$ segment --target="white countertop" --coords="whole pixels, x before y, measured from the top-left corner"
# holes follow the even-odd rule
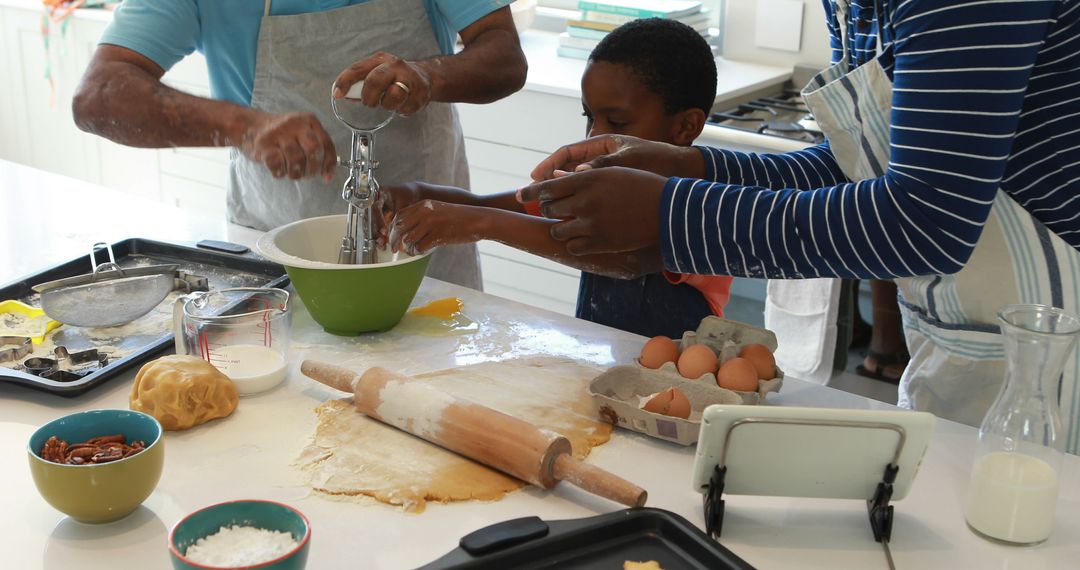
[[[236,498],[267,498],[288,502],[307,514],[314,529],[308,568],[406,568],[423,564],[452,549],[463,533],[511,518],[534,515],[547,519],[577,518],[614,510],[617,506],[563,485],[549,493],[529,488],[496,502],[432,505],[421,515],[404,514],[384,505],[336,501],[309,494],[291,463],[315,429],[314,407],[335,395],[294,370],[302,357],[333,359],[357,370],[377,363],[409,374],[507,357],[543,354],[570,357],[605,366],[630,360],[640,348],[642,338],[430,279],[424,282],[416,303],[455,294],[465,300],[465,312],[480,323],[480,331],[466,336],[407,336],[400,331],[349,339],[324,334],[301,306],[295,313],[293,370],[285,385],[266,394],[245,398],[230,418],[185,432],[167,434],[165,472],[154,494],[131,517],[102,526],[76,524],[47,505],[35,491],[25,460],[26,440],[35,428],[56,417],[76,411],[104,407],[125,407],[135,369],[76,398],[65,398],[14,386],[0,385],[0,486],[2,498],[0,545],[4,568],[161,568],[167,566],[166,531],[184,515],[205,505]],[[210,238],[252,244],[258,233],[69,179],[0,161],[0,190],[7,206],[0,211],[0,285],[54,263],[81,256],[93,241],[134,237],[186,241]],[[999,546],[975,537],[965,526],[961,511],[976,433],[969,427],[941,420],[909,497],[897,503],[892,548],[898,569],[1076,568],[1080,553],[1080,457],[1066,458],[1054,532],[1044,545],[1028,549]],[[722,543],[758,568],[885,568],[881,547],[872,539],[863,502],[729,496]],[[650,506],[671,510],[704,527],[700,496],[690,488],[693,450],[617,429],[609,443],[596,449],[588,460],[638,483],[649,491]],[[771,404],[884,409],[889,406],[847,393],[788,378],[781,392],[769,396]]]

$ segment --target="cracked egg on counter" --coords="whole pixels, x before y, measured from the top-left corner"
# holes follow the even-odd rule
[[[767,393],[779,391],[783,381],[783,372],[776,365],[773,355],[777,345],[775,335],[770,331],[742,323],[711,316],[703,319],[697,330],[685,332],[679,341],[657,336],[644,343],[640,357],[632,364],[613,367],[593,380],[588,389],[598,416],[612,424],[684,445],[693,445],[697,440],[702,413],[706,407],[716,404],[757,404],[763,401]]]

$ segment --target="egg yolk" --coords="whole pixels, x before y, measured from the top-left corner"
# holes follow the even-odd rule
[[[464,305],[463,301],[458,298],[445,298],[429,302],[425,305],[418,307],[409,310],[409,313],[418,316],[436,317],[444,320],[448,320],[452,319],[454,315],[460,313]]]

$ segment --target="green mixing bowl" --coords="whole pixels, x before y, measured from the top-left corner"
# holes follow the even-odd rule
[[[175,525],[169,535],[169,549],[173,567],[177,570],[203,570],[210,567],[189,560],[185,555],[189,547],[200,539],[215,534],[223,527],[238,525],[290,533],[297,542],[296,546],[285,554],[273,560],[250,566],[241,566],[236,568],[267,570],[302,570],[306,564],[311,535],[310,524],[301,512],[287,505],[271,501],[259,500],[239,500],[209,506],[190,514]]]
[[[164,452],[161,425],[151,416],[137,411],[118,409],[103,409],[76,413],[51,421],[34,432],[29,441],[27,451],[32,477],[41,496],[53,507],[82,523],[104,523],[117,520],[131,513],[151,494],[159,480],[163,469]],[[128,441],[141,440],[147,444],[146,449],[127,458],[107,463],[84,465],[65,465],[44,460],[39,455],[46,441],[53,435],[71,444],[83,442],[91,438],[122,433]]]
[[[346,225],[346,215],[334,215],[301,220],[270,231],[259,239],[257,247],[261,255],[284,266],[299,296],[312,316],[328,333],[353,337],[365,332],[386,331],[394,327],[403,317],[422,281],[430,259],[430,253],[418,256],[379,251],[379,263],[364,265],[337,264],[336,260]]]

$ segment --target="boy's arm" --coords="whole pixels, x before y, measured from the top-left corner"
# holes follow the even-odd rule
[[[411,182],[406,184],[384,186],[380,188],[383,212],[392,218],[395,213],[423,200],[429,200],[459,205],[485,207],[524,213],[524,206],[517,201],[515,190],[486,195],[478,195],[457,187],[436,185],[424,182]]]
[[[553,239],[550,232],[551,225],[559,221],[496,208],[423,200],[398,212],[390,228],[390,244],[395,251],[405,249],[419,254],[438,246],[477,242],[485,239],[499,242],[523,251],[581,270],[600,273],[617,278],[631,278],[661,269],[660,265],[643,270],[641,258],[658,259],[656,250],[650,254],[638,252],[576,256],[567,252],[565,243]],[[509,193],[509,199],[514,200],[514,193]]]
[[[375,217],[379,245],[384,246],[389,239],[390,225],[399,213],[423,201],[429,201],[436,204],[464,206],[524,212],[524,206],[518,202],[513,191],[481,196],[457,187],[436,185],[423,182],[411,182],[403,184],[382,186],[380,189],[378,208],[382,215]],[[456,241],[453,243],[471,243],[471,241]]]

